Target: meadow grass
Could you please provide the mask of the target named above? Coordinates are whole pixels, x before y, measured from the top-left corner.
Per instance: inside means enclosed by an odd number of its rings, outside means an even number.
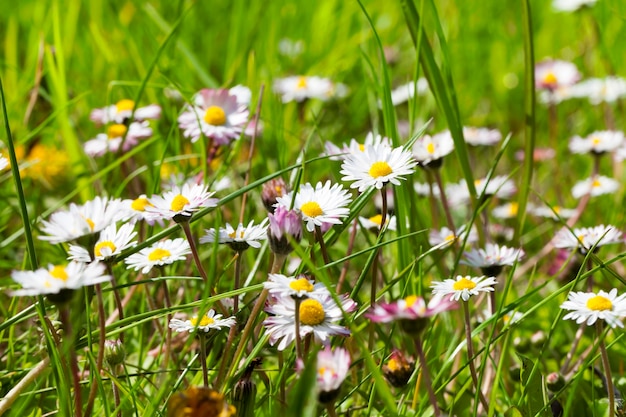
[[[535,89],[535,64],[549,57],[574,63],[585,78],[625,75],[621,41],[626,35],[626,7],[618,0],[603,0],[575,12],[556,12],[548,1],[491,1],[479,3],[459,0],[341,1],[102,1],[29,0],[0,3],[0,99],[2,103],[1,151],[10,165],[0,171],[0,385],[0,415],[31,416],[59,415],[136,416],[232,415],[221,399],[235,405],[239,416],[349,416],[608,416],[612,381],[617,414],[621,416],[625,346],[621,327],[582,326],[565,319],[561,306],[570,292],[624,290],[623,238],[620,233],[614,245],[589,245],[585,251],[554,248],[557,232],[605,224],[624,231],[623,162],[611,157],[571,154],[569,138],[603,130],[623,130],[623,100],[596,104],[579,97],[548,106]],[[21,287],[11,279],[14,272],[67,263],[70,241],[53,245],[40,239],[53,212],[100,197],[131,199],[164,195],[172,175],[205,183],[218,201],[193,213],[187,232],[176,222],[136,223],[136,242],[105,263],[116,282],[78,289],[68,305],[40,297],[12,296]],[[329,303],[340,305],[349,297],[357,307],[339,309],[340,323],[351,335],[329,337],[333,350],[346,349],[351,359],[345,381],[329,402],[320,401],[318,355],[325,350],[309,336],[279,350],[262,323],[274,301],[263,288],[271,272],[293,276],[304,273],[330,290]],[[319,182],[341,183],[351,196],[348,213],[327,230],[305,231],[301,242],[288,238],[292,251],[284,258],[264,239],[259,248],[235,249],[217,242],[197,243],[207,229],[263,221],[269,216],[261,198],[265,186],[280,177],[294,191]],[[325,154],[325,144],[363,143],[369,131],[389,138],[390,146],[410,151],[430,135],[449,130],[454,150],[437,170],[420,165],[399,184],[357,191],[342,177],[342,162]],[[463,264],[464,252],[495,242],[524,250],[525,256],[497,274],[494,296],[483,293],[427,319],[373,323],[374,304],[433,299],[432,283],[460,276],[482,276],[480,270]],[[249,120],[259,119],[258,130],[217,147],[204,135],[194,143],[179,128],[178,118],[201,88],[229,88],[246,85],[252,93]],[[127,151],[88,157],[83,144],[105,130],[89,120],[91,111],[126,99],[161,106],[160,119],[150,121],[152,135]],[[160,241],[191,236],[198,245],[197,255],[143,274],[126,267],[125,260]],[[284,102],[272,86],[289,75],[325,76],[333,81],[335,98]],[[196,338],[196,332],[167,333],[170,319],[204,315],[210,309],[236,318],[237,325]],[[618,181],[617,189],[605,195],[574,198],[569,190],[579,181],[600,173]],[[469,146],[463,126],[491,127],[504,137],[493,146]],[[451,245],[433,243],[428,234],[451,224],[476,231],[476,239],[459,232]],[[423,77],[429,89],[401,103],[391,102],[394,88]],[[465,180],[467,196],[460,204],[436,198],[436,183],[448,185]],[[481,195],[479,179],[496,182],[503,175],[517,190],[510,196]],[[365,219],[381,213],[380,200],[386,201],[385,217],[394,216],[396,227],[365,228]],[[555,220],[535,215],[532,207],[553,205]],[[115,357],[116,344],[102,350],[105,341],[121,340],[125,354]],[[430,196],[416,192],[416,183],[430,183]],[[557,216],[563,208],[575,208],[574,219]],[[510,202],[508,217],[496,216],[498,207]],[[552,158],[527,157],[552,148]],[[212,386],[212,404],[208,392],[190,387]]]

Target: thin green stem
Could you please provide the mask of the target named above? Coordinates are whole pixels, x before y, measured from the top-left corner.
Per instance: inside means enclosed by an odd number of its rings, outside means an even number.
[[[602,320],[596,320],[596,329],[597,335],[599,339],[599,345],[606,381],[606,385],[608,393],[609,399],[609,417],[615,416],[615,395],[610,366],[610,364],[603,336],[603,324]]]
[[[80,384],[80,379],[79,370],[74,343],[74,337],[69,310],[69,305],[59,306],[60,321],[62,322],[65,334],[64,339],[65,350],[67,350],[70,367],[70,371],[73,382],[74,392],[74,415],[77,417],[82,417],[82,398]]]
[[[467,342],[468,362],[473,383],[479,399],[485,411],[489,410],[489,405],[486,399],[483,394],[479,384],[474,362],[474,354],[472,338],[471,333],[471,323],[470,319],[469,306],[467,301],[462,301],[463,306],[465,326],[465,330]]]
[[[454,223],[445,191],[439,168],[435,168],[433,171],[434,176],[439,189],[439,192],[444,210],[448,227],[453,233],[456,233],[456,229]]]
[[[295,308],[294,314],[295,332],[295,339],[297,358],[299,359],[303,359],[302,352],[301,340],[300,329],[300,305],[302,300],[299,296],[294,298]]]
[[[204,331],[198,330],[198,334],[200,346],[200,359],[202,370],[204,387],[209,387],[208,373],[207,364],[206,341],[206,335]]]
[[[326,265],[330,263],[331,263],[325,244],[322,231],[321,230],[320,226],[315,225],[315,235],[316,239],[320,245],[320,250],[322,254],[324,261]]]
[[[439,417],[441,413],[437,403],[437,399],[432,385],[432,381],[423,349],[421,337],[417,336],[414,341],[415,341],[415,346],[422,371],[422,375],[423,381],[426,386],[431,404],[433,408],[433,412],[435,417]]]
[[[92,412],[97,391],[97,383],[96,379],[100,374],[102,368],[104,356],[104,351],[106,335],[106,327],[104,305],[101,284],[96,284],[95,287],[98,310],[98,322],[99,332],[98,351],[96,361],[96,373],[93,377],[89,392],[88,400],[85,412],[85,417],[89,417]]]

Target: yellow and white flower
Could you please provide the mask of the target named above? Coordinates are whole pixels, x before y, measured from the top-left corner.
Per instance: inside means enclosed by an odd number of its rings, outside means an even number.
[[[215,310],[211,309],[205,315],[200,318],[196,316],[186,320],[174,319],[176,318],[170,320],[169,327],[170,328],[178,332],[187,332],[191,333],[196,331],[196,328],[199,331],[208,332],[213,329],[218,330],[225,327],[230,328],[236,324],[235,316],[223,319],[221,314],[215,314]]]
[[[182,187],[173,187],[173,189],[165,192],[162,196],[152,196],[149,200],[150,205],[146,206],[145,210],[149,212],[155,213],[166,219],[183,220],[191,217],[194,212],[206,207],[216,207],[218,200],[210,197],[215,193],[208,191],[207,185],[202,185],[185,183]]]
[[[609,177],[599,175],[597,176],[591,177],[576,183],[572,189],[572,193],[573,197],[578,199],[588,194],[593,197],[616,192],[619,188],[619,182]]]
[[[18,296],[28,296],[58,294],[64,290],[74,290],[83,287],[106,282],[111,280],[111,276],[105,274],[105,265],[97,262],[87,264],[73,261],[65,265],[54,265],[50,264],[47,268],[40,268],[34,271],[13,271],[11,275],[14,281],[22,285],[22,289],[13,291],[11,295]]]
[[[314,99],[327,100],[336,97],[342,97],[347,93],[345,85],[339,84],[335,84],[329,79],[316,76],[291,76],[275,80],[273,87],[274,92],[280,95],[283,103],[294,101],[301,102],[307,99]]]
[[[570,139],[569,148],[572,153],[581,154],[592,153],[598,155],[617,150],[624,142],[625,138],[623,132],[617,131],[596,131],[584,138],[577,136]]]
[[[626,294],[617,295],[617,289],[614,288],[608,293],[602,290],[597,293],[589,292],[569,292],[567,300],[560,307],[565,310],[571,311],[562,318],[566,320],[570,319],[575,320],[579,324],[585,323],[592,326],[598,319],[603,320],[613,328],[618,327],[623,328],[622,318],[626,316]]]
[[[454,149],[454,142],[450,132],[446,130],[432,136],[427,135],[417,140],[413,146],[412,151],[416,161],[422,166],[436,168],[440,167],[443,161],[442,158],[451,153]]]
[[[463,127],[463,135],[466,143],[475,146],[483,145],[484,146],[490,146],[494,145],[499,142],[502,138],[501,132],[495,129],[484,128],[470,127]]]
[[[304,273],[297,276],[287,276],[280,274],[274,274],[270,273],[268,279],[264,284],[264,288],[268,290],[269,294],[278,298],[288,297],[297,298],[316,298],[319,296],[325,296],[329,294],[328,290],[323,283],[316,283],[311,279],[308,278]]]
[[[124,124],[130,117],[135,106],[134,100],[122,99],[115,104],[102,108],[93,109],[89,118],[98,125],[105,125],[110,123],[119,124]],[[155,104],[137,108],[134,114],[134,121],[140,121],[152,119],[159,119],[161,115],[161,107]]]
[[[255,226],[253,220],[245,227],[241,222],[235,230],[228,222],[225,228],[220,228],[217,234],[214,228],[205,230],[206,235],[200,238],[200,243],[212,243],[216,241],[221,244],[226,244],[236,251],[240,251],[248,249],[249,247],[260,248],[263,241],[267,239],[267,226],[270,219],[266,218],[259,224]]]
[[[463,276],[459,275],[454,279],[447,279],[441,282],[433,282],[431,286],[433,295],[442,296],[451,295],[450,300],[458,301],[460,298],[464,301],[468,301],[470,297],[477,295],[481,292],[490,292],[495,290],[493,286],[496,284],[496,278],[483,276],[479,277]]]
[[[69,255],[68,259],[80,262],[88,263],[94,260],[106,260],[120,253],[125,249],[136,244],[136,242],[131,240],[138,234],[134,230],[134,225],[129,223],[124,224],[118,230],[115,222],[104,229],[101,233],[97,241],[91,251],[81,246],[69,244]],[[91,253],[93,251],[93,260]]]
[[[598,225],[600,226],[585,228],[577,228],[572,231],[566,229],[562,229],[554,236],[553,243],[556,248],[578,249],[584,254],[593,248],[609,244],[620,243],[624,241],[622,232],[614,226],[610,225]]]
[[[185,260],[187,255],[191,253],[188,241],[182,238],[177,238],[172,240],[170,239],[160,241],[150,247],[142,249],[137,253],[131,255],[124,260],[128,268],[137,271],[141,269],[142,274],[146,274],[155,266],[159,267],[171,264],[177,261]]]
[[[123,124],[112,124],[107,127],[107,132],[99,134],[93,139],[85,142],[84,149],[86,154],[93,157],[100,157],[108,152],[117,153],[120,149],[125,152],[136,146],[139,142],[139,140],[151,137],[153,132],[146,120],[142,122],[134,122],[127,126]]]

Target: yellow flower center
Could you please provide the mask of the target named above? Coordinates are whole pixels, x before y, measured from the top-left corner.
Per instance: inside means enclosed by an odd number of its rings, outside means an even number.
[[[466,277],[464,277],[457,281],[453,284],[453,288],[455,291],[470,290],[475,288],[476,287],[476,283]]]
[[[553,206],[552,208],[555,213],[558,214],[560,213],[561,209],[559,206]]]
[[[435,146],[431,141],[427,146],[426,148],[428,153],[432,155],[435,151]]]
[[[592,183],[592,187],[596,188],[597,187],[601,186],[601,182],[597,180],[594,180]]]
[[[136,211],[140,211],[143,212],[147,206],[152,206],[152,205],[148,200],[147,198],[136,198],[131,204],[131,208]]]
[[[579,235],[577,238],[579,242],[579,243],[584,244],[585,236],[586,235]]]
[[[107,130],[107,134],[109,139],[123,137],[124,135],[127,131],[128,130],[126,126],[122,124],[113,124],[109,126]]]
[[[214,319],[210,318],[205,315],[198,322],[198,318],[199,317],[195,316],[190,319],[189,320],[192,326],[206,326],[210,325],[214,323]]]
[[[135,104],[133,100],[126,99],[122,99],[116,103],[116,109],[118,113],[124,111],[132,110],[134,108]]]
[[[99,257],[103,256],[101,251],[105,248],[109,248],[111,252],[115,252],[116,248],[115,244],[111,241],[103,241],[95,245],[94,252],[95,256]]]
[[[171,252],[165,249],[160,248],[156,248],[151,252],[149,253],[148,258],[149,261],[160,261],[167,257],[171,256]]]
[[[369,171],[370,176],[374,178],[377,178],[391,174],[393,171],[392,169],[387,162],[382,161],[378,161],[378,162],[373,163]]]
[[[58,279],[63,281],[67,281],[68,277],[67,273],[64,266],[56,265],[49,271],[50,276],[51,276],[56,279]]]
[[[389,370],[393,372],[395,372],[402,369],[402,365],[398,360],[394,358],[390,358],[387,362],[386,364]]]
[[[185,206],[186,205],[190,203],[188,199],[185,197],[179,194],[174,197],[171,204],[170,209],[173,211],[177,212],[182,211]]]
[[[456,238],[454,234],[449,234],[451,235],[446,236],[444,239],[445,242],[449,242],[454,240]]]
[[[377,214],[377,215],[370,217],[369,220],[374,223],[380,226],[382,221],[382,216],[381,214]]]
[[[518,211],[518,203],[515,202],[511,202],[509,206],[509,213],[512,217],[513,216],[517,215]]]
[[[599,311],[612,310],[613,305],[611,301],[605,297],[597,295],[588,300],[586,304],[587,308],[594,311]]]
[[[325,313],[324,309],[322,305],[319,301],[312,299],[307,299],[301,302],[299,310],[300,316],[300,322],[305,325],[313,326],[318,325],[324,322],[325,317]]]
[[[221,107],[217,106],[210,106],[206,111],[204,117],[204,121],[208,124],[215,126],[220,126],[226,124],[226,115],[224,111]]]
[[[303,89],[307,87],[307,80],[305,76],[301,76],[298,78],[298,82],[296,88],[299,89]]]
[[[314,201],[309,201],[311,202],[304,203],[300,208],[301,212],[305,215],[309,217],[315,217],[319,216],[323,214],[323,211],[318,203]]]
[[[406,307],[409,308],[415,304],[418,300],[418,297],[414,295],[410,295],[412,296],[409,296],[404,299],[406,304]]]
[[[546,84],[554,85],[557,84],[557,78],[553,72],[550,71],[544,76],[543,81]]]
[[[365,145],[363,144],[358,144],[358,147],[361,152],[364,152],[365,150]]]
[[[95,227],[95,223],[90,218],[86,218],[85,220],[89,226],[92,231],[93,231]]]
[[[318,370],[318,372],[320,376],[324,376],[326,373],[330,373],[333,377],[338,375],[335,369],[331,368],[324,367],[320,367]]]
[[[307,278],[301,278],[291,282],[289,285],[290,288],[296,291],[301,291],[312,292],[314,289],[314,287]]]
[[[597,145],[601,143],[601,139],[597,137],[593,137],[592,139],[592,143],[593,145]]]

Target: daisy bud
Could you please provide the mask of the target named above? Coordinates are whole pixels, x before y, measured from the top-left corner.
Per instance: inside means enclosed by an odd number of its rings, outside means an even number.
[[[338,396],[341,386],[347,375],[351,363],[351,359],[348,351],[342,348],[336,348],[334,351],[327,345],[324,350],[319,351],[317,357],[317,375],[318,399],[321,404],[332,404]]]
[[[549,390],[553,392],[557,392],[561,390],[565,385],[565,380],[563,376],[559,373],[557,372],[551,372],[546,378],[546,385]]]
[[[114,367],[120,364],[124,361],[126,354],[125,349],[120,339],[116,340],[105,340],[104,351],[104,358],[107,363],[110,367]]]
[[[382,368],[384,376],[393,387],[400,388],[406,386],[415,368],[415,360],[411,357],[406,357],[400,350],[394,350],[387,361]]]
[[[256,384],[251,380],[252,372],[256,366],[258,366],[261,362],[261,358],[255,358],[246,369],[241,379],[236,384],[232,392],[232,401],[237,411],[237,417],[253,417],[255,414],[255,399],[257,391]]]
[[[279,205],[273,214],[268,214],[269,220],[268,239],[271,250],[275,253],[285,255],[291,253],[293,249],[290,244],[287,236],[292,236],[290,237],[298,243],[302,237],[302,215],[298,212],[294,210],[289,210],[284,207]]]
[[[273,214],[275,211],[275,205],[277,202],[277,197],[281,197],[289,192],[289,188],[285,182],[281,177],[279,177],[270,180],[263,184],[261,195],[263,203],[268,212]]]

